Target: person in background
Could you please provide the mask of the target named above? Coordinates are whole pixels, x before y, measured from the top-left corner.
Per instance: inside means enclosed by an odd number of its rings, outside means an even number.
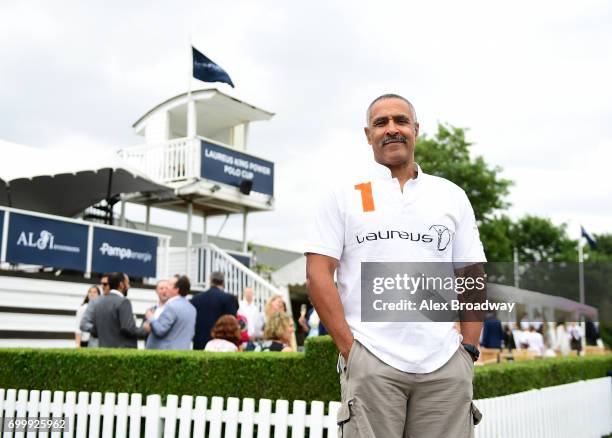
[[[512,352],[512,350],[516,349],[516,345],[513,334],[511,324],[508,324],[504,325],[503,335],[504,347],[505,348],[510,352]]]
[[[158,297],[158,302],[153,306],[147,310],[147,312],[152,311],[153,313],[152,319],[158,318],[162,311],[165,305],[169,298],[169,280],[161,280],[157,282],[155,290]]]
[[[246,318],[248,336],[250,341],[254,341],[262,336],[263,332],[264,318],[262,313],[254,302],[254,293],[252,287],[246,287],[243,294],[244,298],[239,304],[238,313]]]
[[[586,345],[593,346],[598,346],[598,340],[600,337],[599,331],[597,326],[591,319],[587,319],[585,324],[586,340]]]
[[[305,312],[306,313],[302,312],[298,321],[301,327],[307,335],[307,338],[319,336],[323,336],[328,334],[316,311],[316,309],[311,305],[309,309]]]
[[[260,351],[283,352],[289,352],[296,351],[292,345],[295,330],[292,318],[286,312],[278,312],[271,315],[266,323],[264,330],[264,338],[267,340],[262,343]]]
[[[501,322],[497,317],[495,312],[490,312],[484,321],[483,325],[483,329],[481,345],[485,348],[492,348],[499,349],[501,348],[502,340],[504,335]]]
[[[278,294],[271,296],[267,301],[264,308],[265,319],[266,323],[270,317],[276,313],[281,312],[287,313],[287,306],[282,296]]]
[[[571,337],[566,329],[564,321],[560,320],[557,324],[555,332],[555,344],[554,349],[559,351],[562,356],[568,356],[571,350],[571,342],[570,344]]]
[[[99,297],[100,293],[99,289],[97,285],[93,285],[89,287],[89,288],[84,300],[82,304],[79,308],[76,313],[76,321],[75,340],[77,348],[83,347],[87,347],[90,336],[90,334],[81,330],[80,327],[81,321],[86,312],[88,305],[90,301],[92,302]]]
[[[99,298],[96,302],[92,319],[93,326],[92,333],[97,334],[100,347],[123,348],[137,348],[137,339],[146,337],[146,333],[142,327],[137,327],[135,321],[131,303],[127,296],[130,285],[129,277],[125,274],[121,272],[114,272],[108,275],[108,281],[110,289],[109,293]]]
[[[538,332],[535,325],[530,325],[528,333],[527,331],[524,338],[526,341],[528,350],[536,356],[541,358],[544,354],[544,340],[542,334]]]
[[[205,351],[214,352],[237,352],[241,343],[241,336],[240,327],[237,318],[232,315],[222,315],[216,322],[211,331],[212,340],[208,341],[204,349]]]
[[[277,294],[271,296],[266,303],[264,309],[264,339],[265,337],[265,327],[268,321],[273,315],[277,313],[281,313],[288,314],[287,309],[287,305],[283,298],[281,294]],[[295,336],[295,332],[296,326],[294,322],[292,335],[290,344],[292,351],[297,351],[297,340]]]
[[[190,350],[195,330],[196,311],[186,298],[190,291],[190,279],[186,276],[174,277],[168,281],[165,296],[167,300],[157,317],[152,309],[148,310],[145,316],[146,321],[143,325],[144,330],[149,333],[146,343],[146,349],[171,350]]]
[[[99,342],[96,336],[94,336],[91,332],[93,329],[93,316],[95,307],[99,301],[98,299],[89,302],[87,308],[80,321],[79,327],[82,332],[86,332],[90,333],[90,334],[88,344],[88,348],[96,348],[99,346]],[[109,294],[110,290],[108,279],[109,274],[103,274],[100,280],[100,285],[104,296]]]
[[[580,355],[582,348],[582,332],[581,328],[577,322],[573,321],[570,326],[568,331],[571,339],[570,338],[571,349],[577,351],[577,354]]]
[[[205,292],[193,297],[190,303],[196,308],[197,314],[195,334],[193,341],[193,347],[195,350],[204,349],[207,343],[211,338],[210,333],[217,320],[224,315],[236,316],[238,308],[235,298],[231,294],[224,292],[224,281],[225,275],[221,272],[214,272],[210,274],[212,287]]]
[[[110,274],[105,274],[101,277],[100,282],[100,287],[101,285],[103,295],[108,295],[108,294],[110,291],[110,286],[108,282],[108,275]]]

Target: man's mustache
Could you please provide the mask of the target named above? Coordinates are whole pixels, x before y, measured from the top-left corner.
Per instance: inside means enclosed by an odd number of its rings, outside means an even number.
[[[381,146],[385,146],[387,144],[394,142],[400,142],[406,144],[408,139],[404,136],[400,134],[395,134],[397,135],[386,136],[380,141]]]

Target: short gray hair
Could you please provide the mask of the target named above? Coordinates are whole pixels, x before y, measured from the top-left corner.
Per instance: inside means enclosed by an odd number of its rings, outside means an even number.
[[[398,99],[404,101],[409,107],[411,111],[413,119],[413,122],[417,123],[417,117],[415,109],[411,102],[407,99],[400,95],[391,93],[387,93],[379,96],[372,101],[368,107],[366,113],[366,122],[367,126],[369,126],[371,114],[371,109],[377,102],[388,99]]]
[[[219,285],[224,284],[224,281],[225,277],[224,273],[219,271],[216,271],[211,273],[211,282],[214,286],[215,284]]]

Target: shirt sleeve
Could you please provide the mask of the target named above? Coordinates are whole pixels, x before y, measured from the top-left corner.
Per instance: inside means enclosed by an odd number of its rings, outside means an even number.
[[[119,305],[118,311],[118,315],[120,326],[120,332],[126,336],[132,338],[142,338],[146,337],[146,333],[142,327],[137,327],[134,319],[134,315],[132,309],[131,303],[126,297]]]
[[[95,305],[96,301],[91,301],[88,305],[85,312],[80,320],[79,327],[82,332],[91,332],[94,328],[94,313]]]
[[[330,191],[321,200],[314,210],[314,214],[311,220],[307,241],[305,249],[305,254],[312,253],[328,256],[340,260],[344,245],[344,232],[345,230],[343,214],[340,207],[336,193]]]
[[[459,216],[459,220],[456,227],[453,243],[453,260],[455,267],[459,267],[471,264],[486,262],[483,246],[480,239],[473,209],[469,200],[466,194],[462,192],[461,212]]]

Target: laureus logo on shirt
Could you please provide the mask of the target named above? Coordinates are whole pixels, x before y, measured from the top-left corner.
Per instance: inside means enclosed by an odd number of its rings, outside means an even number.
[[[391,230],[371,232],[361,235],[358,234],[355,236],[358,244],[360,244],[371,241],[398,239],[408,240],[414,242],[421,242],[427,244],[435,243],[438,251],[442,251],[446,250],[452,239],[452,233],[445,225],[432,225],[428,229],[435,231],[435,235],[417,232],[411,232],[396,230]]]
[[[435,230],[437,234],[437,250],[442,251],[446,249],[451,240],[451,232],[446,226],[442,225],[432,225],[428,230]]]

